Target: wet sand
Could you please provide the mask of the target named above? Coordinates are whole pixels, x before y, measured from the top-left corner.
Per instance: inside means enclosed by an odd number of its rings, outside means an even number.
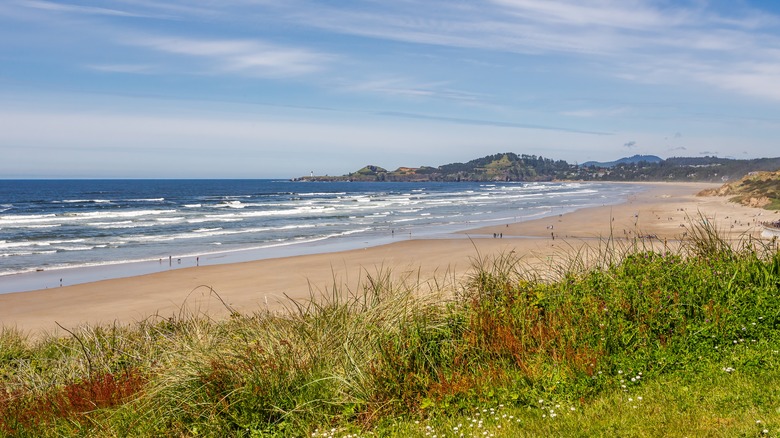
[[[627,240],[651,236],[656,242],[673,241],[683,237],[691,220],[711,220],[734,238],[760,235],[759,222],[779,219],[778,213],[732,204],[724,198],[694,196],[700,189],[718,186],[710,184],[655,183],[647,185],[647,190],[617,205],[589,208],[551,217],[472,230],[451,238],[407,240],[385,245],[341,252],[269,259],[247,262],[186,268],[151,274],[27,292],[0,294],[0,324],[33,333],[58,331],[57,324],[70,328],[83,324],[128,324],[150,317],[167,317],[178,314],[184,306],[190,311],[197,311],[220,317],[230,313],[212,291],[239,313],[262,310],[283,311],[292,299],[307,300],[331,293],[334,287],[342,291],[357,290],[368,275],[391,271],[392,277],[418,283],[432,282],[456,284],[469,274],[475,258],[513,252],[541,269],[555,258],[610,237]]]

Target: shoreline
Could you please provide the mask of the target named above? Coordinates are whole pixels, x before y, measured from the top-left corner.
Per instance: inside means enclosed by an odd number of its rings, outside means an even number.
[[[696,198],[697,191],[715,184],[689,183],[649,183],[647,189],[618,204],[587,208],[531,220],[489,226],[458,232],[458,236],[410,239],[364,248],[179,268],[150,274],[116,278],[48,289],[0,294],[0,324],[30,333],[56,331],[58,323],[65,327],[111,323],[126,324],[152,317],[163,318],[180,313],[185,306],[190,311],[203,312],[219,317],[230,313],[211,291],[237,311],[284,310],[291,300],[306,300],[331,292],[334,286],[346,290],[355,290],[369,273],[390,272],[394,278],[425,283],[430,280],[458,282],[467,275],[476,257],[513,252],[526,259],[548,260],[587,244],[586,241],[611,236],[628,238],[643,234],[672,239],[682,237],[686,217],[693,220],[698,212],[718,225],[730,226],[726,231],[736,236],[746,233],[760,237],[758,222],[779,217],[777,213],[730,203],[723,197]]]
[[[216,247],[202,247],[196,250],[191,248],[182,253],[164,253],[160,256],[123,260],[92,262],[74,266],[55,266],[39,265],[26,271],[0,275],[0,294],[41,290],[81,284],[91,282],[151,274],[191,267],[262,260],[302,255],[339,252],[383,245],[414,238],[463,238],[462,233],[475,228],[481,228],[512,221],[536,219],[562,212],[568,212],[584,207],[573,205],[552,207],[548,210],[528,211],[522,217],[515,212],[502,212],[497,216],[491,210],[484,218],[446,224],[431,224],[407,227],[400,223],[398,230],[373,230],[366,233],[347,233],[336,238],[324,237],[314,237],[287,241],[262,243],[252,247],[220,249]],[[645,183],[623,183],[637,188]]]

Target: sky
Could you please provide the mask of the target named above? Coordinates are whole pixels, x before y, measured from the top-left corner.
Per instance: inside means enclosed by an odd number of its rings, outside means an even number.
[[[769,0],[350,0],[328,1],[290,0],[1,0],[0,5],[0,178],[288,178],[314,174],[342,175],[372,163],[390,169],[462,162],[494,153],[513,152],[579,163],[590,160],[607,161],[636,154],[743,158],[780,157],[780,2]]]

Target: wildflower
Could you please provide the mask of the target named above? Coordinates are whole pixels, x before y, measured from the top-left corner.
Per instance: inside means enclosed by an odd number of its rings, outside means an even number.
[[[638,396],[637,399],[641,401],[643,399],[642,396]]]

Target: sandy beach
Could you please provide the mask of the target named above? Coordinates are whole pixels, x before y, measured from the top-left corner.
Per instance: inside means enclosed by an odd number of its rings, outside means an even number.
[[[32,334],[59,330],[56,326],[73,327],[83,324],[128,324],[151,316],[166,317],[177,314],[184,307],[219,317],[227,313],[226,307],[210,291],[216,291],[227,304],[237,311],[282,310],[289,305],[289,299],[304,300],[332,291],[335,286],[344,290],[356,290],[367,275],[390,271],[394,277],[424,283],[430,280],[456,282],[468,274],[476,257],[512,252],[528,260],[544,261],[610,236],[625,239],[646,236],[673,241],[682,237],[690,220],[702,216],[733,236],[760,235],[759,222],[779,219],[778,213],[729,203],[726,198],[694,196],[701,189],[718,186],[711,184],[656,183],[647,185],[647,190],[616,205],[591,208],[545,218],[478,229],[451,238],[407,240],[380,246],[334,253],[299,256],[230,264],[194,267],[140,276],[102,281],[51,289],[0,295],[0,323],[7,327],[16,327]]]

